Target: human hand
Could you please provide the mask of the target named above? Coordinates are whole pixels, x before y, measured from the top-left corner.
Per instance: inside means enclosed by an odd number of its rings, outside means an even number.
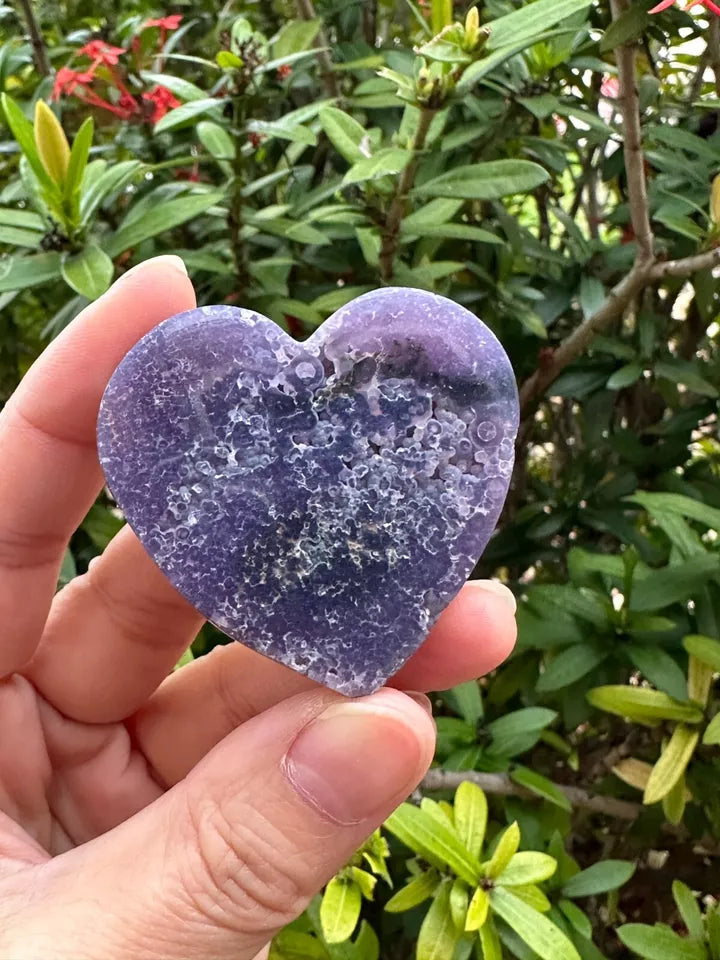
[[[116,365],[133,344],[162,319],[196,305],[191,284],[178,258],[162,257],[133,269],[99,300],[87,308],[37,361],[0,416],[0,723],[0,958],[16,960],[250,960],[293,918],[420,781],[433,756],[434,729],[426,697],[399,691],[443,689],[493,669],[510,651],[515,633],[512,596],[497,584],[469,583],[444,613],[424,645],[392,681],[393,688],[351,702],[235,643],[170,673],[203,622],[158,570],[127,526],[88,571],[54,595],[65,546],[103,485],[95,444],[95,422],[102,392]]]

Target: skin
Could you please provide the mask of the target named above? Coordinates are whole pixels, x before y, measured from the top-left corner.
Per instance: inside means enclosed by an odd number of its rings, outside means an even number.
[[[167,317],[196,305],[192,286],[178,258],[162,257],[135,267],[63,332],[36,362],[0,416],[0,726],[4,733],[0,750],[0,956],[28,960],[189,960],[248,960],[263,956],[274,933],[297,915],[362,842],[417,785],[432,760],[435,729],[422,691],[445,688],[488,672],[509,654],[515,639],[514,600],[498,583],[467,584],[446,611],[424,645],[382,692],[351,702],[234,643],[172,674],[172,667],[200,628],[201,619],[167,582],[126,527],[88,570],[56,595],[55,587],[64,549],[103,485],[95,444],[95,423],[102,391],[119,360],[143,334]]]

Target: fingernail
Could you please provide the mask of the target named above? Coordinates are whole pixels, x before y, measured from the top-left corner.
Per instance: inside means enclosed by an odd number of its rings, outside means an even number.
[[[184,276],[188,276],[187,268],[182,258],[176,255],[162,255],[143,262],[134,266],[118,279],[117,283],[123,282],[137,273],[145,269],[151,264],[155,266],[160,265],[165,265],[179,272]]]
[[[284,772],[297,792],[328,819],[342,825],[356,824],[387,812],[389,806],[414,790],[431,758],[431,748],[421,732],[429,733],[425,716],[409,705],[408,698],[396,691],[382,691],[369,697],[333,704],[301,731],[284,759]]]
[[[428,696],[423,693],[414,691],[403,691],[405,695],[411,699],[420,706],[430,716],[432,716],[432,704]]]
[[[517,609],[517,602],[515,597],[511,590],[505,585],[495,580],[473,580],[468,583],[475,589],[482,590],[493,593],[502,599],[512,610],[514,614]]]

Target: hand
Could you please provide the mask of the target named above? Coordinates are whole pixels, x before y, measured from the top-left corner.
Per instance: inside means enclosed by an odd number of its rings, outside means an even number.
[[[101,394],[113,370],[135,341],[164,318],[195,306],[193,289],[178,257],[162,257],[134,268],[71,324],[33,366],[0,417],[0,730],[0,957],[16,960],[190,960],[250,960],[295,916],[419,782],[432,759],[435,733],[426,697],[399,691],[443,689],[494,668],[508,653],[515,637],[512,596],[497,584],[468,584],[443,615],[425,644],[384,691],[351,702],[234,643],[171,674],[172,668],[203,622],[160,573],[127,526],[88,570],[55,595],[59,567],[69,539],[99,492],[103,482],[95,447],[95,423]]]

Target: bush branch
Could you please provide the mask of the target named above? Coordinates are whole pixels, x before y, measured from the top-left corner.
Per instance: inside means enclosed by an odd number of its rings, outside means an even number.
[[[413,155],[401,175],[384,226],[379,260],[381,277],[386,284],[392,280],[402,221],[408,195],[413,186],[421,154],[424,150],[427,137],[435,112],[432,108],[422,107],[420,113],[417,130],[413,140],[412,151]]]
[[[35,15],[32,5],[32,0],[19,0],[19,5],[27,25],[29,37],[33,52],[33,57],[36,68],[42,76],[48,76],[51,71],[44,39]]]
[[[333,62],[326,49],[329,45],[322,25],[315,39],[316,55],[324,85],[329,96],[334,99],[340,99],[341,93],[337,76],[333,69]],[[296,0],[297,11],[300,18],[307,21],[317,19],[317,15],[312,0]]]
[[[638,260],[649,261],[653,259],[653,236],[650,221],[639,103],[636,79],[635,47],[624,44],[616,49],[619,85],[618,101],[622,118],[624,155],[628,186],[628,195],[633,229],[638,246]],[[627,9],[627,0],[611,0],[613,20],[617,20]]]
[[[472,771],[455,772],[433,769],[428,772],[420,785],[420,789],[424,791],[454,790],[464,781],[470,781],[478,785],[486,794],[499,796],[538,799],[537,795],[512,781],[508,775],[496,773],[480,773]],[[630,821],[636,820],[643,808],[640,804],[600,795],[593,795],[580,788],[556,785],[574,807],[618,819]]]

